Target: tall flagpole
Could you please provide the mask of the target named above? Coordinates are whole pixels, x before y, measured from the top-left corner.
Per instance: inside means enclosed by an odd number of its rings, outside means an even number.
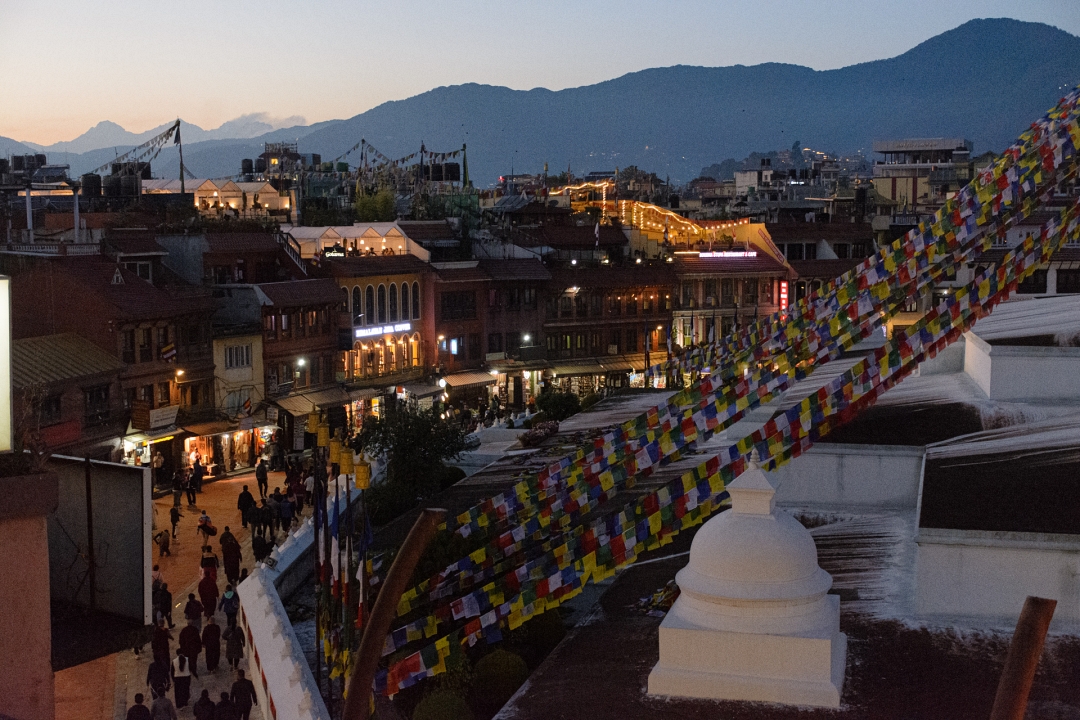
[[[180,130],[180,120],[177,118],[176,127],[176,139],[175,141],[179,149],[180,171],[181,193],[182,195],[186,193],[184,173],[184,165],[182,151],[182,144]]]

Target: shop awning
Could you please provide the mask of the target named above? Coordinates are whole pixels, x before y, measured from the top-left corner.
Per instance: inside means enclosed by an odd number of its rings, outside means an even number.
[[[634,370],[634,366],[626,356],[613,356],[602,360],[603,372],[629,372]]]
[[[514,360],[501,360],[488,363],[490,367],[501,373],[508,373],[526,371],[532,371],[548,369],[552,367],[552,362],[545,360],[530,360],[526,361]]]
[[[154,442],[174,435],[184,430],[173,426],[146,431],[136,431],[129,427],[129,433],[124,436],[124,440],[131,443],[150,442]]]
[[[571,362],[554,363],[553,371],[557,377],[566,377],[604,374],[608,371],[597,360],[582,360]]]
[[[210,422],[186,424],[184,430],[197,436],[213,435],[228,432],[237,429],[237,424],[231,421],[225,420],[219,420]]]
[[[408,394],[418,399],[437,395],[443,392],[443,389],[437,385],[419,384],[405,384],[403,387]]]
[[[379,394],[378,390],[368,389],[359,389],[348,391],[339,386],[286,396],[273,401],[276,405],[294,416],[306,415],[316,408],[336,406],[342,406],[356,400],[367,397],[373,397]]]
[[[354,402],[379,396],[381,394],[379,390],[372,388],[364,388],[360,389],[352,389],[348,391],[349,399],[350,401]]]
[[[487,372],[463,372],[445,376],[444,378],[448,387],[455,388],[493,384],[497,381],[496,377]]]

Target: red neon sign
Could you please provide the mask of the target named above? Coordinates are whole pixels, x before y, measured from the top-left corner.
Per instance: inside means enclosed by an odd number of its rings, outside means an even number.
[[[786,315],[786,309],[788,305],[788,281],[782,279],[779,284],[779,303],[781,311]]]

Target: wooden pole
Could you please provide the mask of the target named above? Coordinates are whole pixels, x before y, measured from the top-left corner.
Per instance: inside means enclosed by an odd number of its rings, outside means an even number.
[[[379,593],[364,629],[353,674],[348,681],[348,689],[341,720],[364,720],[368,719],[372,686],[387,634],[397,611],[397,606],[408,585],[417,564],[447,513],[446,509],[425,509],[417,519],[395,558]]]
[[[1056,600],[1027,596],[1010,645],[991,713],[990,720],[1024,720],[1028,699],[1044,644],[1046,635],[1057,604]]]
[[[90,598],[90,611],[94,612],[96,608],[96,554],[94,537],[91,472],[91,460],[88,454],[85,458],[85,485],[86,519],[88,575]]]

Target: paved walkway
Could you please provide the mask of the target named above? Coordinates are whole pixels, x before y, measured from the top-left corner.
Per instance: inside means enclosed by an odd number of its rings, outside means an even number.
[[[250,570],[254,567],[249,531],[243,528],[236,502],[244,484],[258,500],[258,489],[253,472],[206,484],[197,498],[197,506],[189,509],[185,495],[181,505],[182,516],[171,546],[171,555],[159,559],[157,547],[153,547],[154,557],[174,599],[172,657],[175,657],[179,632],[184,626],[183,610],[188,594],[197,591],[201,545],[196,528],[200,511],[205,509],[219,532],[210,542],[220,558],[219,538],[226,525],[241,544],[242,558],[241,567]],[[144,679],[153,656],[147,644],[139,655],[129,650],[57,673],[57,720],[123,720],[136,692],[151,696]],[[236,675],[227,664],[222,643],[221,661],[214,673],[205,672],[205,655],[200,654],[198,665],[200,678],[192,678],[190,705],[178,711],[181,718],[193,718],[191,707],[205,688],[216,702],[221,692],[229,691]],[[154,529],[169,527],[172,494],[153,501]],[[284,486],[284,473],[270,473],[269,490]],[[227,582],[223,570],[219,569],[219,589],[222,593]],[[218,612],[215,619],[224,630],[225,622],[223,614]],[[246,660],[241,660],[240,669],[248,670]],[[283,540],[285,536],[282,532],[277,539]]]

